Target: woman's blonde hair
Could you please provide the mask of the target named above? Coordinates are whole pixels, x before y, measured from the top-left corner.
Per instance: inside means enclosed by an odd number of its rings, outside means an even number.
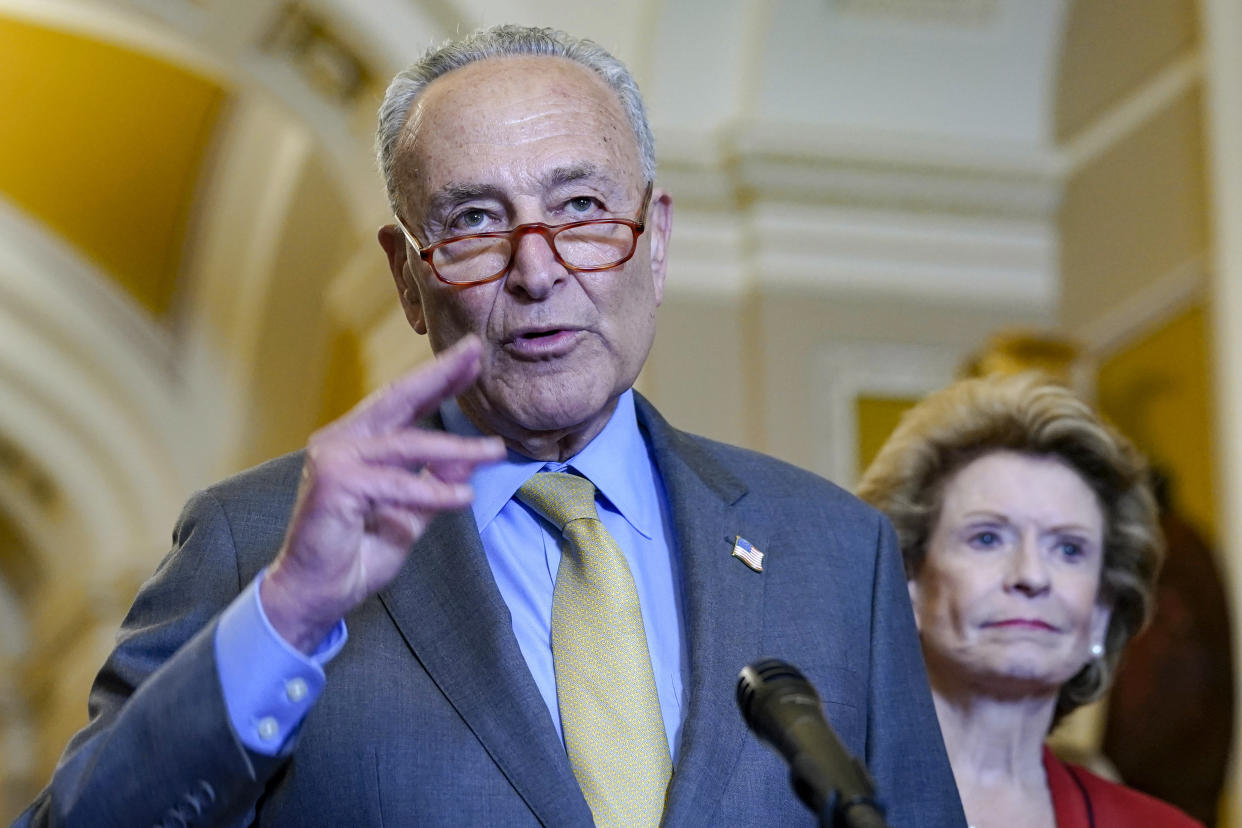
[[[1076,471],[1097,496],[1104,515],[1104,553],[1099,600],[1112,608],[1102,657],[1093,659],[1060,689],[1054,722],[1078,706],[1098,698],[1107,688],[1125,643],[1147,623],[1153,610],[1153,590],[1164,550],[1146,462],[1128,441],[1101,420],[1092,409],[1065,388],[1038,374],[1026,374],[965,379],[933,394],[908,411],[864,475],[857,491],[860,497],[885,512],[897,531],[908,578],[916,577],[926,554],[928,541],[938,519],[945,483],[957,470],[987,453],[1006,451],[1057,459]]]

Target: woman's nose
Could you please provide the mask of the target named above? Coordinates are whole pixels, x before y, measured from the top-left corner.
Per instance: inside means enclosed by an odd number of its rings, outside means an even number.
[[[1024,535],[1011,556],[1009,570],[1006,575],[1006,588],[1031,596],[1037,595],[1048,591],[1050,584],[1050,577],[1045,558],[1036,539]]]

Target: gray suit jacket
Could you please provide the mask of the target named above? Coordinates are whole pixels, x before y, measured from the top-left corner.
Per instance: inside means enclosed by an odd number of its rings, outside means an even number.
[[[469,510],[436,517],[395,581],[348,616],[350,641],[327,668],[327,687],[282,758],[259,757],[243,747],[229,725],[216,670],[213,642],[216,616],[278,551],[293,502],[302,459],[296,454],[275,460],[204,491],[190,500],[174,534],[174,550],[140,592],[90,696],[92,722],[71,741],[51,783],[18,824],[68,826],[228,825],[297,826],[590,826],[591,819],[545,705],[521,655]],[[893,532],[877,513],[815,475],[757,454],[671,429],[647,402],[639,400],[639,419],[666,484],[680,562],[690,671],[689,700],[663,824],[670,826],[813,825],[817,822],[792,794],[785,764],[747,731],[733,700],[739,668],[765,656],[795,663],[819,689],[830,721],[848,748],[867,762],[893,826],[961,826],[965,824],[932,706]],[[738,534],[766,553],[762,574],[754,572],[730,554]]]

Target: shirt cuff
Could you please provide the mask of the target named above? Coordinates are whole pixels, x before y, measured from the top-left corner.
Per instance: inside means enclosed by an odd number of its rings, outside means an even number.
[[[259,586],[266,573],[264,569],[220,616],[214,639],[215,654],[224,697],[231,724],[245,746],[262,755],[275,756],[281,751],[322,692],[325,682],[324,665],[340,651],[348,638],[344,620],[340,621],[309,657],[290,645],[275,631],[263,610],[259,595]]]

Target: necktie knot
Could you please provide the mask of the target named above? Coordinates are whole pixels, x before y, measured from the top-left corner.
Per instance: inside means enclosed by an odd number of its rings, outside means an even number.
[[[560,472],[541,472],[534,475],[518,489],[516,496],[519,500],[534,509],[563,531],[568,523],[582,518],[599,519],[595,504],[595,486],[587,479],[578,475]]]

